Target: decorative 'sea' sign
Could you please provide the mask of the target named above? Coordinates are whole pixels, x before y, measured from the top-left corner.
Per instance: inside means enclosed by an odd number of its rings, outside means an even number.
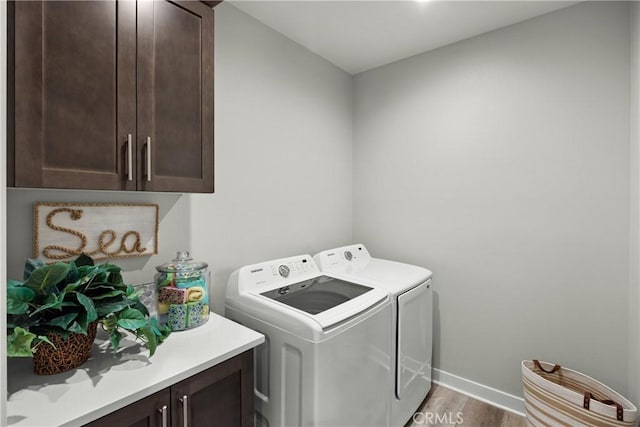
[[[34,257],[50,262],[71,260],[84,253],[97,260],[116,258],[146,256],[158,253],[158,204],[98,203],[49,203],[39,202],[34,204]]]

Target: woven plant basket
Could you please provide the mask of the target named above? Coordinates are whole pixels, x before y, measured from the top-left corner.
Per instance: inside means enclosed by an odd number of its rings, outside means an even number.
[[[71,333],[66,340],[62,336],[52,333],[47,334],[47,337],[56,347],[41,342],[33,356],[33,361],[34,373],[38,375],[51,375],[61,373],[77,367],[84,363],[90,356],[90,351],[96,336],[97,326],[97,322],[92,322],[88,326],[86,335],[75,333]]]
[[[635,426],[638,414],[635,406],[628,400],[610,388],[596,380],[579,372],[546,362],[540,362],[536,360],[526,360],[521,363],[524,388],[525,408],[527,425],[537,426],[572,426],[625,427]]]

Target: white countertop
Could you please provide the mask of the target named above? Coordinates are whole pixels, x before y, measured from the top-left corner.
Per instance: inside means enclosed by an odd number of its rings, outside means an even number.
[[[123,339],[119,350],[115,353],[111,350],[105,333],[100,331],[92,349],[91,358],[80,367],[64,373],[48,376],[33,375],[31,358],[13,358],[8,360],[8,388],[7,417],[9,426],[78,426],[99,418],[239,354],[264,342],[264,336],[212,312],[209,321],[205,324],[194,329],[172,333],[166,341],[158,347],[153,357],[148,358],[148,351],[132,338]]]

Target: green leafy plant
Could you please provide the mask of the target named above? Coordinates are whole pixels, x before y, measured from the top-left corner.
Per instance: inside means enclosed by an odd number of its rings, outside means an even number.
[[[129,331],[148,348],[151,356],[155,353],[156,347],[171,333],[168,327],[160,327],[155,319],[150,317],[147,309],[140,301],[132,286],[123,282],[120,267],[109,263],[95,265],[93,260],[88,256],[83,254],[73,261],[68,263],[59,262],[48,265],[39,260],[26,259],[23,282],[9,280],[7,284],[7,356],[31,357],[40,345],[53,345],[47,337],[48,332],[58,334],[65,338],[72,333],[87,334],[88,325],[93,322],[99,322],[108,333],[111,345],[114,350],[118,348],[123,334],[121,330]]]

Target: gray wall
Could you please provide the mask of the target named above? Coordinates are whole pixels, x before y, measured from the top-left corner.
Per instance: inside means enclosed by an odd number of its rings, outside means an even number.
[[[640,111],[639,107],[640,95],[640,4],[633,2],[631,13],[631,27],[632,31],[631,42],[631,110],[630,117],[631,121],[630,136],[630,199],[631,203],[630,228],[629,310],[629,396],[637,405],[640,401],[640,280],[640,146]]]
[[[269,259],[304,253],[312,254],[326,248],[350,243],[352,235],[352,103],[351,76],[226,3],[216,8],[216,129],[216,194],[191,196],[192,245],[195,255],[213,264],[213,308],[220,312],[223,306],[224,290],[229,274],[240,266]]]
[[[587,2],[355,76],[354,209],[354,239],[366,243],[373,254],[426,266],[433,270],[436,296],[435,368],[517,395],[522,395],[519,362],[530,357],[553,361],[590,374],[624,393],[628,391],[629,231],[630,24],[628,4]]]

